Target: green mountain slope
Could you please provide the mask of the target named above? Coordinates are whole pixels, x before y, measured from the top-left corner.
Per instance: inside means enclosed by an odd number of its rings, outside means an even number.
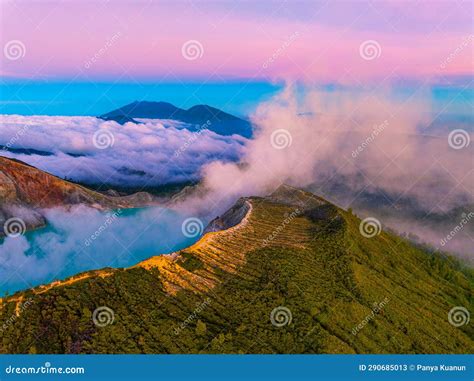
[[[426,253],[404,240],[386,232],[367,238],[360,233],[360,219],[311,194],[288,187],[282,187],[269,197],[241,199],[232,209],[210,225],[210,231],[219,228],[227,230],[207,233],[197,244],[172,255],[154,257],[130,269],[110,269],[82,274],[67,282],[19,293],[1,302],[0,321],[4,321],[0,346],[1,353],[308,353],[474,353],[474,329],[470,323],[457,327],[449,322],[448,314],[455,306],[474,311],[474,275],[452,259]]]

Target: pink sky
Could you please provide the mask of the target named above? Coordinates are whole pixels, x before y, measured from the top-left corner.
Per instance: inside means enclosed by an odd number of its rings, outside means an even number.
[[[402,78],[418,79],[473,75],[473,3],[469,1],[420,1],[415,4],[404,1],[332,1],[290,2],[268,1],[259,3],[228,1],[213,2],[191,1],[172,2],[83,0],[49,1],[22,1],[8,0],[0,2],[2,27],[0,41],[4,51],[1,59],[0,74],[5,77],[22,77],[44,79],[63,79],[82,78],[92,80],[134,81],[149,80],[171,81],[193,79],[207,81],[234,78],[277,79],[299,79],[318,82],[364,83],[371,80],[396,80]],[[196,59],[190,60],[183,57],[182,46],[189,40],[197,40],[202,47]],[[20,41],[20,51],[24,50],[17,60],[4,52],[13,42]],[[361,57],[360,46],[368,40],[376,52],[368,50],[369,60]]]

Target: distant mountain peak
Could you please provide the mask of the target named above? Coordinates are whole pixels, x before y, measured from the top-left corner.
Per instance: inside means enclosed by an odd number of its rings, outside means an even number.
[[[203,104],[192,106],[186,110],[175,106],[171,103],[160,101],[136,101],[98,117],[105,120],[113,120],[121,124],[128,122],[138,123],[133,118],[162,119],[168,119],[180,121],[188,124],[192,126],[200,126],[204,124],[208,125],[207,129],[221,135],[230,135],[237,134],[248,138],[252,138],[252,127],[249,121],[240,118],[208,105]],[[190,128],[192,131],[196,128]]]
[[[140,123],[134,119],[126,115],[115,115],[113,116],[101,116],[100,118],[107,121],[114,121],[122,125],[129,122],[137,124]]]

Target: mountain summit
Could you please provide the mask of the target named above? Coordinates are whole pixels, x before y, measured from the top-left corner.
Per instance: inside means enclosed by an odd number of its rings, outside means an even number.
[[[473,310],[472,286],[474,277],[471,270],[464,268],[450,259],[426,252],[403,239],[379,229],[362,234],[360,218],[308,192],[284,186],[267,197],[248,197],[240,199],[232,208],[210,224],[205,235],[194,245],[169,255],[158,255],[127,269],[110,268],[83,273],[64,281],[17,293],[0,301],[0,322],[15,316],[15,323],[5,327],[0,345],[0,353],[424,353],[471,353],[474,349],[474,329],[472,324],[461,325],[452,319],[453,312]],[[97,324],[97,311],[108,313],[107,324]]]
[[[177,107],[169,103],[165,102],[136,101],[105,114],[101,115],[100,118],[106,120],[114,120],[122,124],[129,121],[134,121],[134,118],[165,119],[177,120],[194,126],[196,130],[202,126],[221,135],[228,135],[237,134],[249,138],[252,136],[252,127],[250,123],[245,120],[224,112],[216,108],[206,105],[196,105],[186,110]]]

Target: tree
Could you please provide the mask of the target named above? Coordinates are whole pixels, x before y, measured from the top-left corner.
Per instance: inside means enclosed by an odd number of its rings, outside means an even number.
[[[197,322],[195,331],[198,336],[203,336],[205,335],[207,331],[207,327],[205,323],[200,320],[197,321]]]

